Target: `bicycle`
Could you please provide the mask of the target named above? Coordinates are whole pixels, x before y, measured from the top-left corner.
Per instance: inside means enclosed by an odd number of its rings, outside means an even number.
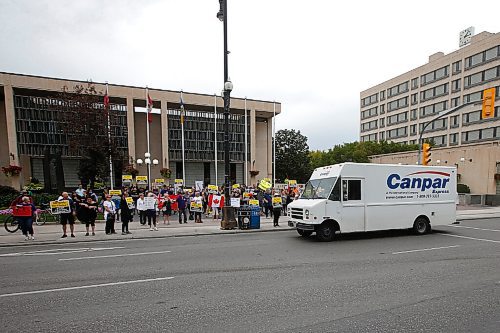
[[[49,204],[43,203],[40,205],[42,209],[36,211],[34,221],[36,225],[40,226],[46,223],[47,222],[57,222],[58,220],[58,215],[54,215],[51,210],[49,206]]]
[[[12,233],[16,232],[20,227],[20,225],[18,221],[14,216],[10,215],[6,217],[4,221],[4,227],[7,232]]]

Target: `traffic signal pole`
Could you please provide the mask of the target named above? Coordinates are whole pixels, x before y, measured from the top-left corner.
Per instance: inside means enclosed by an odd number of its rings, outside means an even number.
[[[469,102],[464,104],[463,104],[443,113],[437,117],[425,123],[421,131],[420,132],[418,142],[419,147],[418,156],[418,164],[422,165],[422,153],[423,139],[422,137],[427,127],[433,122],[449,115],[467,106],[475,104],[477,102]]]

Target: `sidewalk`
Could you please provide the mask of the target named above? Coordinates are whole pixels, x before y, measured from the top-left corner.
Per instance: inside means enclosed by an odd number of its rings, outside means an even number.
[[[104,221],[96,221],[96,236],[85,236],[86,231],[85,225],[78,222],[75,223],[75,238],[70,237],[70,233],[69,224],[67,227],[67,238],[61,238],[62,234],[62,226],[59,224],[46,224],[42,226],[33,225],[35,240],[25,241],[23,236],[20,230],[14,233],[9,233],[2,228],[0,232],[0,247],[29,245],[34,244],[62,244],[82,242],[130,239],[158,238],[222,234],[248,233],[255,232],[282,231],[289,230],[286,217],[280,217],[280,227],[273,227],[273,220],[270,218],[261,217],[260,222],[260,229],[254,229],[242,230],[238,229],[228,230],[220,230],[221,220],[214,220],[212,217],[204,218],[202,223],[197,223],[190,221],[186,224],[179,224],[177,214],[170,218],[170,225],[164,224],[161,215],[157,220],[158,231],[151,231],[148,225],[140,225],[138,216],[135,216],[134,222],[129,223],[129,230],[132,234],[124,235],[121,234],[122,224],[119,222],[115,223],[115,228],[116,234],[108,235],[105,234],[105,225]]]
[[[85,236],[85,226],[78,222],[75,225],[75,238],[69,237],[69,225],[68,228],[68,237],[62,240],[62,227],[58,224],[48,224],[41,226],[34,225],[35,237],[35,241],[25,241],[19,229],[16,233],[8,233],[3,228],[0,232],[0,247],[15,246],[19,246],[31,244],[62,244],[84,242],[114,240],[133,239],[156,238],[206,235],[221,234],[227,234],[261,232],[284,231],[291,230],[287,225],[287,218],[283,216],[280,219],[280,227],[273,227],[273,223],[271,218],[261,217],[260,229],[238,230],[240,229],[228,230],[220,230],[220,220],[213,220],[211,217],[203,219],[204,223],[195,223],[189,220],[187,224],[179,224],[176,214],[171,219],[170,225],[163,224],[161,215],[158,220],[158,231],[150,231],[148,225],[142,226],[138,221],[138,217],[135,215],[135,221],[129,224],[129,229],[132,234],[125,235],[121,235],[121,223],[116,223],[115,228],[117,233],[112,235],[105,235],[104,229],[105,225],[102,221],[96,222],[96,236]],[[457,211],[457,221],[461,221],[488,218],[500,218],[500,207],[468,206],[458,206]]]

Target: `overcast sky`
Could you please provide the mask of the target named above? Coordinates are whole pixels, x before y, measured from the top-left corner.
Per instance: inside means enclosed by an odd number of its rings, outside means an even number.
[[[245,0],[228,0],[229,75],[234,85],[233,96],[282,102],[282,114],[276,118],[277,129],[296,129],[307,135],[310,149],[327,149],[337,144],[359,140],[359,96],[361,91],[426,63],[429,55],[439,51],[449,53],[457,49],[459,32],[472,25],[476,31],[500,32],[500,1],[412,1]],[[217,0],[0,0],[0,71],[82,80],[91,79],[95,81],[212,94],[221,92],[223,84],[223,44],[222,23],[215,17],[220,5]]]

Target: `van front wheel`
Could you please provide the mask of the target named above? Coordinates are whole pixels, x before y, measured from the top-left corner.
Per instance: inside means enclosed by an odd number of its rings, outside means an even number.
[[[305,230],[297,229],[298,234],[303,237],[307,237],[311,236],[312,232],[313,231],[307,230]]]
[[[333,225],[330,223],[324,223],[317,227],[316,234],[319,240],[327,242],[328,241],[332,241],[334,237],[335,233],[335,229]]]
[[[420,216],[415,221],[413,227],[413,232],[417,235],[423,235],[427,233],[429,233],[431,228],[428,220],[424,217]]]

